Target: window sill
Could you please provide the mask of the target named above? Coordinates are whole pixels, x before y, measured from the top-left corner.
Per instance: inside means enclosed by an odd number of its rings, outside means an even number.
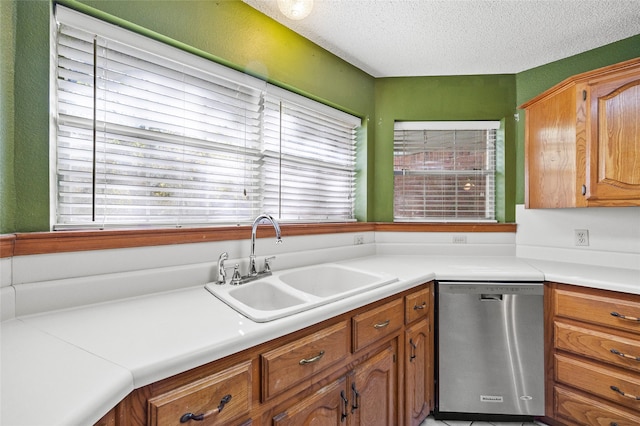
[[[116,230],[37,232],[0,235],[0,258],[25,255],[138,247],[218,241],[247,239],[251,231],[251,226],[221,226],[221,227],[174,229]],[[357,232],[501,232],[512,233],[516,231],[517,224],[487,223],[384,223],[362,222],[356,223],[309,224],[285,224],[281,226],[283,236],[297,236]],[[259,227],[258,238],[274,236],[272,228]]]

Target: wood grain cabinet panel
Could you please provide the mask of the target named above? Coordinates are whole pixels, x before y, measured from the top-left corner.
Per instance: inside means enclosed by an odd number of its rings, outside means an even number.
[[[430,322],[426,319],[418,321],[406,330],[405,335],[406,348],[405,353],[405,424],[412,426],[418,426],[433,408],[433,383],[434,367],[432,361],[433,346]]]
[[[530,208],[555,208],[601,206],[639,206],[640,200],[640,59],[635,59],[574,76],[560,83],[519,107],[526,110],[525,137],[525,207]]]
[[[397,299],[386,304],[363,313],[354,316],[352,320],[353,334],[353,351],[355,352],[401,329],[404,324],[404,304],[402,299]]]
[[[554,386],[554,405],[557,416],[562,418],[566,422],[573,426],[595,425],[600,426],[609,426],[613,425],[622,426],[636,426],[640,424],[640,415],[637,411],[633,412],[602,403],[595,399],[587,397],[582,394],[575,392],[561,386]]]
[[[556,382],[566,384],[587,392],[591,394],[635,410],[640,410],[640,398],[640,376],[615,369],[609,368],[589,361],[556,354],[555,361]]]
[[[349,351],[349,328],[346,320],[326,328],[261,355],[263,400],[267,400],[312,376],[322,370],[346,358]]]
[[[273,426],[336,426],[343,425],[350,408],[348,404],[347,396],[346,376],[322,388],[310,396],[296,403],[288,409],[273,418]]]
[[[148,402],[148,426],[177,425],[183,423],[196,423],[202,425],[223,425],[235,420],[246,420],[249,416],[252,398],[252,373],[251,362],[247,361],[205,378],[193,382],[152,398]]]
[[[562,350],[586,356],[590,358],[602,361],[640,373],[640,340],[634,338],[630,335],[621,335],[620,333],[606,332],[601,331],[566,323],[561,321],[556,321],[554,325],[554,337],[555,347]]]
[[[589,92],[590,112],[588,116],[589,130],[587,141],[588,160],[587,171],[586,198],[591,205],[626,204],[637,205],[640,200],[640,70],[624,70],[601,79],[596,78],[589,82]]]
[[[431,306],[431,292],[430,288],[426,288],[414,292],[406,296],[405,297],[405,323],[409,324],[421,318],[426,318],[430,312]]]
[[[600,291],[582,291],[557,289],[554,294],[555,315],[612,328],[631,332],[640,333],[640,296],[618,294],[614,292]]]

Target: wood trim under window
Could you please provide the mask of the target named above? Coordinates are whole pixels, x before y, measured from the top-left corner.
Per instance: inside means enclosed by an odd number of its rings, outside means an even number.
[[[0,257],[39,254],[152,246],[204,242],[249,239],[251,226],[228,226],[221,227],[178,229],[68,231],[23,233],[0,235]],[[283,236],[297,236],[357,232],[475,232],[503,232],[512,233],[516,231],[517,224],[450,223],[376,223],[365,222],[359,223],[308,224],[285,224],[281,226]],[[273,230],[269,227],[259,227],[258,238],[273,236]]]

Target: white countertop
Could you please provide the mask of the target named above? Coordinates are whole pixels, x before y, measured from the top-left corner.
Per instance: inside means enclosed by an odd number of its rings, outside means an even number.
[[[436,278],[443,280],[499,280],[536,281],[549,280],[640,294],[640,271],[627,270],[521,259],[509,256],[395,256],[389,255],[352,259],[341,263],[368,271],[390,273],[400,278],[397,282],[292,316],[264,323],[256,323],[242,316],[212,295],[202,286],[30,316],[25,316],[2,323],[2,399],[0,423],[4,425],[69,424],[92,424],[134,389],[292,332]]]

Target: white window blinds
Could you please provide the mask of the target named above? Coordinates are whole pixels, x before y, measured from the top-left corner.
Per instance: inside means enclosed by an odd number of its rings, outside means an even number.
[[[326,156],[334,151],[331,134],[334,130],[332,117],[339,117],[352,137],[341,142],[354,149],[356,118],[272,86],[194,55],[57,5],[55,115],[56,151],[54,192],[56,196],[55,228],[80,226],[173,225],[249,222],[263,210],[280,217],[304,220],[351,220],[354,209],[336,205],[325,188],[344,184],[350,189],[341,195],[352,202],[354,157],[346,156],[350,176],[342,176]],[[304,105],[305,119],[291,119],[288,112],[272,120],[273,114],[265,104],[284,104],[280,91]],[[288,156],[293,151],[313,165],[292,167]],[[323,213],[307,204],[315,196],[316,205],[328,206]],[[280,135],[276,139],[283,147],[274,145],[272,132]],[[313,174],[331,176],[324,181]],[[267,91],[276,93],[266,102]],[[296,134],[289,131],[293,121]],[[315,126],[318,117],[325,121]]]
[[[495,158],[496,130],[499,126],[499,122],[396,122],[394,128],[394,221],[495,221]]]
[[[290,100],[283,92],[274,91],[266,97],[264,135],[265,159],[264,173],[266,182],[280,181],[280,188],[266,189],[264,195],[264,206],[269,211],[279,212],[280,218],[291,221],[306,220],[325,221],[348,220],[353,219],[355,184],[355,130],[358,123],[351,117],[345,114],[341,116],[332,111],[317,108],[313,110]]]

